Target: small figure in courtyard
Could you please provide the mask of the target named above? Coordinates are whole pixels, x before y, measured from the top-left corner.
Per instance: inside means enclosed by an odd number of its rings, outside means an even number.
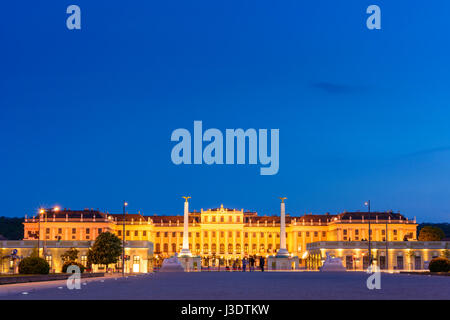
[[[265,261],[264,257],[261,256],[260,259],[260,266],[261,272],[264,272],[264,267]]]

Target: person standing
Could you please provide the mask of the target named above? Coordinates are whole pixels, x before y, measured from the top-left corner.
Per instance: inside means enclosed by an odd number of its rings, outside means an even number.
[[[242,261],[242,269],[244,273],[246,270],[247,259],[244,257],[244,259]]]
[[[261,256],[260,259],[259,263],[260,265],[261,272],[264,272],[264,267],[265,261],[264,257]]]

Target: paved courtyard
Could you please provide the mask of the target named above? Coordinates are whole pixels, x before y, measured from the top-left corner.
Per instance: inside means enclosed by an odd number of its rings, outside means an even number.
[[[183,299],[205,300],[210,299],[301,299],[444,299],[450,299],[450,277],[440,276],[428,276],[397,274],[381,274],[381,290],[368,290],[366,286],[367,274],[360,272],[334,273],[306,272],[203,272],[199,273],[160,273],[132,276],[125,278],[117,277],[82,279],[82,285],[80,290],[68,290],[65,281],[57,281],[38,283],[30,283],[0,286],[0,299],[163,299],[174,300]]]

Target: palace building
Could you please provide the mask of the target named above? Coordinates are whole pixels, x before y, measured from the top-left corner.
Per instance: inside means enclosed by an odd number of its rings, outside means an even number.
[[[115,233],[121,240],[124,236],[126,242],[152,242],[153,253],[152,262],[157,266],[163,259],[181,251],[183,240],[183,215],[149,216],[141,214],[114,214],[87,209],[79,211],[64,209],[42,211],[38,216],[24,219],[24,240],[37,240],[40,234],[40,241],[93,241],[100,233],[108,231]],[[255,212],[225,208],[221,204],[219,208],[189,212],[189,247],[192,254],[202,256],[202,265],[225,265],[251,255],[265,257],[275,254],[280,247],[280,215],[260,216]],[[369,238],[369,214],[365,212],[344,212],[337,214],[308,214],[297,216],[286,214],[286,245],[289,253],[299,257],[301,266],[308,266],[308,245],[313,243],[336,242],[366,242]],[[388,240],[392,242],[408,240],[412,241],[416,240],[416,221],[408,219],[401,214],[388,211],[388,212],[370,212],[371,240],[377,242]],[[125,236],[122,231],[125,222]]]

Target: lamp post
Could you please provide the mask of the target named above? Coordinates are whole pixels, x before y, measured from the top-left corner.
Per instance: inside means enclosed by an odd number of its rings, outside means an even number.
[[[124,200],[123,207],[123,225],[122,244],[122,265],[122,275],[124,278],[125,274],[125,235],[125,226],[126,210],[126,206],[129,204],[125,201]]]
[[[369,260],[369,266],[373,265],[372,264],[371,246],[371,219],[370,204],[370,200],[368,200],[365,204],[368,208],[368,242]]]
[[[388,222],[389,218],[387,218],[386,219],[385,224],[386,226],[385,231],[386,249],[386,255],[385,259],[386,271],[390,270],[389,269],[388,258],[389,260],[388,251]],[[390,213],[388,213],[388,217],[390,216]]]
[[[39,211],[38,218],[38,244],[37,248],[38,252],[38,257],[40,257],[40,236],[41,230],[40,225],[41,215],[45,213],[45,210],[44,209],[40,209]]]

